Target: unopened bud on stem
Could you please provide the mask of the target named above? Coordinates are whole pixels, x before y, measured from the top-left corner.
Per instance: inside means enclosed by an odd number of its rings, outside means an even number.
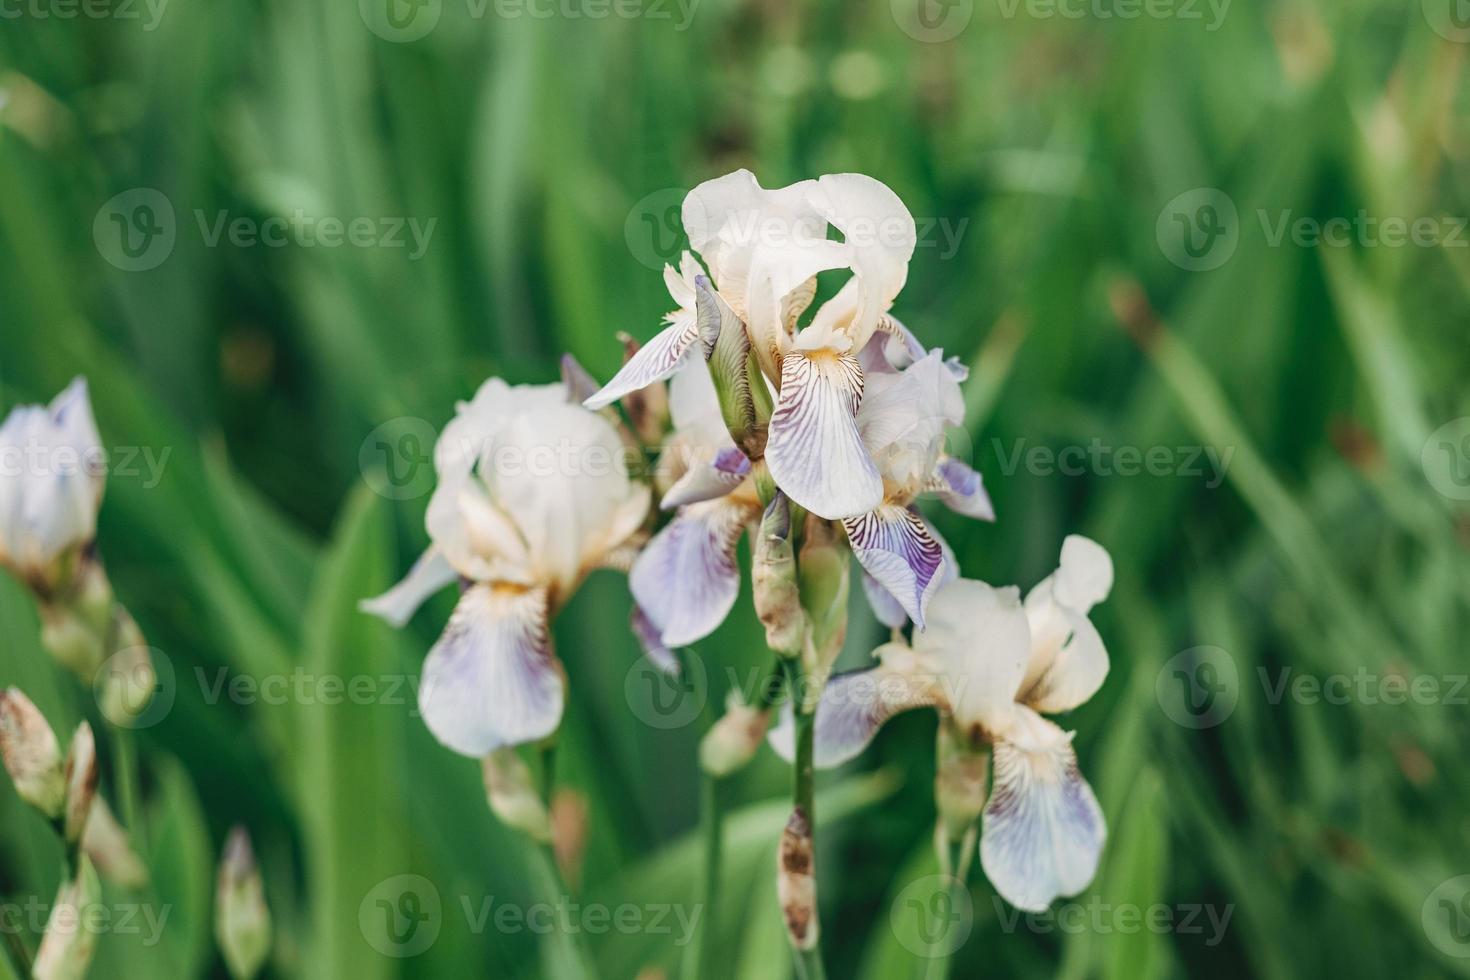
[[[985,806],[989,756],[985,749],[973,747],[964,740],[955,737],[949,724],[941,722],[937,739],[937,765],[935,781],[935,800],[941,826],[949,842],[963,839],[979,818]]]
[[[550,819],[545,805],[537,791],[529,768],[512,747],[504,747],[487,754],[482,761],[482,772],[490,808],[502,822],[523,832],[539,842],[551,841]]]
[[[806,671],[814,676],[825,678],[842,647],[846,637],[851,553],[844,537],[834,522],[808,514],[798,566],[802,604],[811,624]]]
[[[61,816],[66,795],[66,784],[59,744],[51,727],[39,710],[19,689],[12,687],[0,694],[0,755],[21,799],[49,818],[55,819]]]
[[[784,494],[777,493],[765,511],[754,542],[752,575],[754,602],[757,614],[765,628],[768,647],[785,657],[800,655],[807,624],[803,609],[791,536],[790,504]]]
[[[779,900],[793,949],[804,951],[816,948],[819,936],[813,839],[810,821],[800,807],[794,809],[782,834],[778,851],[777,884]]]
[[[667,389],[664,382],[657,382],[623,396],[621,400],[635,434],[647,447],[662,444],[669,423],[670,417]],[[627,333],[619,332],[616,338],[624,345],[624,363],[629,362],[641,347],[640,343]]]
[[[73,738],[65,763],[66,797],[63,827],[65,840],[69,848],[80,844],[94,801],[99,777],[94,734],[90,724],[84,721],[79,726]]]
[[[263,882],[247,830],[237,826],[230,833],[218,868],[216,899],[215,934],[226,965],[234,980],[253,980],[266,962],[272,943],[272,921],[264,897]]]
[[[701,741],[699,750],[701,767],[710,777],[723,778],[745,766],[759,748],[765,736],[769,718],[768,709],[745,704],[738,692],[732,691],[727,700],[726,712],[711,728]]]
[[[89,924],[88,912],[100,899],[100,885],[95,871],[88,860],[82,858],[74,877],[63,882],[51,910],[33,968],[32,980],[81,980],[86,974],[94,953],[98,934],[97,929]]]

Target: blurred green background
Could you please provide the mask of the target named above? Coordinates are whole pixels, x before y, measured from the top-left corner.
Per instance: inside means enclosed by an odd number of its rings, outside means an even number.
[[[828,172],[863,171],[892,185],[919,220],[920,244],[895,312],[927,343],[970,360],[969,441],[1001,515],[993,527],[934,513],[968,576],[1029,587],[1050,571],[1065,533],[1093,535],[1113,552],[1118,587],[1094,614],[1114,660],[1103,692],[1065,721],[1108,816],[1110,843],[1074,918],[1014,919],[977,871],[954,976],[1470,976],[1470,789],[1466,630],[1470,622],[1470,422],[1469,274],[1468,11],[1461,0],[1238,0],[1233,4],[980,0],[806,3],[650,0],[641,3],[303,0],[69,8],[63,0],[6,4],[0,46],[0,401],[41,401],[84,372],[114,464],[98,540],[119,591],[174,674],[171,709],[141,734],[155,905],[172,911],[159,943],[103,935],[93,977],[223,976],[211,938],[213,862],[231,824],[251,828],[279,932],[270,977],[551,976],[536,932],[473,926],[484,899],[524,906],[547,898],[524,847],[487,812],[476,765],[436,746],[400,690],[367,705],[235,703],[209,694],[218,676],[412,676],[452,604],[442,595],[399,635],[353,608],[399,576],[420,548],[427,483],[389,479],[380,438],[403,465],[486,376],[551,381],[566,350],[604,379],[618,366],[617,329],[647,339],[669,305],[657,267],[678,253],[677,202],[694,183],[746,165],[769,187]],[[747,590],[727,627],[695,652],[707,680],[675,719],[636,708],[643,685],[623,577],[604,571],[587,583],[556,627],[573,688],[557,766],[588,813],[579,900],[607,905],[696,902],[697,740],[731,685],[765,661]],[[821,914],[832,977],[920,976],[905,889],[933,874],[933,714],[902,716],[857,763],[821,779]],[[771,880],[787,770],[767,751],[728,788],[733,817],[717,942],[730,976],[777,977],[790,970]],[[22,685],[62,729],[96,704],[39,649],[33,604],[8,578],[0,583],[0,683]],[[12,902],[54,894],[59,852],[7,784],[0,787],[0,891]],[[421,875],[443,902],[435,942],[417,957],[386,956],[372,926],[374,888],[398,875]],[[606,977],[676,974],[678,925],[586,936]],[[371,220],[362,245],[251,241],[247,230],[295,216]],[[1096,446],[1158,452],[1153,473],[1091,462],[1064,472],[1016,453]],[[1432,221],[1432,235],[1396,245],[1361,222],[1325,244],[1291,228],[1359,215]],[[1282,677],[1365,677],[1345,699],[1274,694]],[[844,663],[858,665],[882,635],[858,599]],[[1383,704],[1385,677],[1438,681],[1425,703]],[[1139,928],[1127,912],[1158,904],[1176,928]],[[405,225],[391,246],[391,219],[412,219],[429,234],[420,252]],[[1202,447],[1229,461],[1219,480]]]

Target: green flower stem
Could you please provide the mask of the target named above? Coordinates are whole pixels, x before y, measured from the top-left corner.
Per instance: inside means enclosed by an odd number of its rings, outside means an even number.
[[[961,838],[950,838],[945,835],[941,824],[938,836],[939,840],[941,873],[949,878],[949,886],[952,908],[963,900],[961,895],[967,888],[968,875],[977,849],[979,827],[977,822],[971,824]],[[943,954],[932,957],[927,962],[922,975],[925,980],[947,980],[950,972],[953,950],[946,950]]]
[[[783,660],[787,678],[788,695],[792,700],[795,722],[795,751],[793,765],[792,794],[793,808],[802,810],[811,828],[812,838],[812,854],[816,851],[814,798],[815,792],[814,738],[816,704],[804,697],[804,670],[801,657],[790,657]],[[798,975],[803,980],[826,980],[821,954],[820,937],[817,941],[810,949],[793,949]]]
[[[547,975],[577,980],[593,980],[597,975],[580,933],[552,929],[552,946],[547,952],[548,966]],[[560,871],[553,844],[547,841],[533,849],[532,873],[540,879],[540,890],[554,903],[571,898],[571,891]],[[556,744],[554,737],[541,744],[541,795],[549,813],[555,773]]]

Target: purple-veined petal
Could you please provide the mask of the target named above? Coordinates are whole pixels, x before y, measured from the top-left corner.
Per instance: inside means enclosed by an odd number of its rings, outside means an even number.
[[[583,402],[585,407],[594,410],[604,408],[628,394],[670,377],[678,370],[697,347],[699,356],[707,358],[717,337],[717,332],[711,332],[711,326],[685,311],[673,315],[668,325],[638,351],[600,391]]]
[[[402,580],[379,596],[359,601],[359,610],[379,617],[396,628],[401,628],[430,596],[457,579],[457,573],[437,547],[431,546],[422,554]]]
[[[680,673],[681,667],[675,655],[663,641],[659,630],[642,608],[635,603],[630,618],[630,626],[644,653],[653,664],[666,673],[676,675]]]
[[[907,508],[896,505],[885,505],[860,517],[845,519],[843,523],[855,556],[867,572],[894,597],[919,628],[923,630],[928,602],[944,581],[945,556],[943,548],[930,532],[922,517]]]
[[[909,619],[901,603],[880,583],[864,569],[862,573],[862,583],[865,595],[878,621],[891,629],[901,629]]]
[[[835,520],[867,513],[882,503],[883,481],[863,442],[856,423],[856,414],[863,395],[863,377],[855,357],[825,351],[812,355],[792,351],[782,361],[782,383],[779,399],[770,424],[766,458],[773,479],[791,500],[821,517]]]
[[[477,585],[468,590],[461,598],[445,630],[425,661],[418,703],[427,726],[441,743],[460,754],[478,758],[499,747],[525,743],[550,735],[559,724],[563,708],[565,686],[562,671],[551,650],[547,624],[547,591]]]
[[[740,485],[749,474],[751,469],[750,460],[736,447],[726,447],[715,455],[713,459],[697,461],[670,487],[660,503],[662,509],[669,510],[685,505],[713,499],[726,495]]]
[[[824,687],[817,709],[813,736],[815,765],[820,768],[832,768],[855,758],[869,745],[882,725],[892,716],[907,710],[936,704],[932,687],[925,678],[912,678],[884,664],[874,667],[833,675]],[[789,702],[784,708],[777,724],[768,735],[769,744],[776,753],[788,761],[794,757],[795,728],[792,708]]]
[[[1080,774],[1071,735],[1023,706],[1018,706],[1016,726],[993,746],[993,788],[984,812],[980,854],[985,873],[1000,895],[1017,908],[1032,912],[1044,911],[1056,897],[1076,895],[1088,886],[1095,873],[1106,836],[1105,819],[1090,787]]]
[[[649,542],[630,573],[630,588],[638,604],[658,630],[662,642],[669,647],[686,646],[709,635],[723,622],[738,597],[740,577],[735,550],[749,515],[745,506],[730,500],[720,499],[686,506]]]
[[[996,519],[994,508],[979,472],[958,459],[947,457],[940,461],[936,469],[934,483],[941,501],[952,510],[964,516],[992,522]]]

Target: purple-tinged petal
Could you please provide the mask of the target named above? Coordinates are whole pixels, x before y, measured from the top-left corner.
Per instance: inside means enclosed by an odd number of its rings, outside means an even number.
[[[949,508],[962,515],[980,520],[993,522],[996,518],[993,504],[984,486],[982,474],[956,458],[943,458],[936,468],[934,482],[939,497]]]
[[[833,675],[826,684],[817,707],[814,732],[814,764],[820,768],[832,768],[851,760],[867,747],[886,720],[903,711],[936,704],[932,686],[925,678],[910,678],[900,671],[881,665],[875,667]],[[792,707],[787,703],[778,722],[767,735],[773,751],[788,761],[793,758],[795,730]]]
[[[462,596],[445,630],[425,661],[418,702],[427,726],[441,743],[460,754],[478,758],[497,748],[534,741],[555,732],[562,715],[565,685],[562,672],[551,650],[547,624],[547,591],[477,585]]]
[[[793,351],[782,359],[782,383],[779,398],[770,426],[766,458],[773,479],[791,500],[820,517],[835,520],[867,513],[882,503],[883,481],[860,435],[855,417],[863,395],[863,375],[855,357],[824,351],[809,354]]]
[[[842,521],[855,556],[869,574],[893,596],[920,629],[924,628],[926,610],[929,600],[943,582],[946,563],[944,550],[921,517],[909,509],[895,505],[885,505],[864,515]]]
[[[596,380],[571,353],[562,354],[560,363],[562,382],[566,389],[568,401],[573,404],[579,404],[594,396],[601,387]]]
[[[670,377],[692,356],[708,357],[718,335],[718,325],[685,313],[675,313],[668,326],[637,351],[605,387],[582,403],[593,410],[604,408],[628,394]],[[698,355],[690,355],[697,347]]]
[[[359,601],[359,610],[379,617],[396,628],[402,627],[431,595],[458,578],[456,571],[437,547],[431,546],[420,557],[401,581],[379,596]]]
[[[864,569],[862,575],[862,583],[865,595],[878,621],[891,629],[901,629],[908,621],[908,616],[903,607],[896,598]]]
[[[980,853],[984,870],[999,894],[1017,908],[1032,912],[1043,912],[1056,897],[1076,895],[1086,888],[1094,876],[1106,835],[1105,821],[1094,794],[1079,772],[1071,735],[1023,706],[1017,706],[1017,719],[1013,729],[994,745],[992,792],[984,812]]]
[[[712,460],[695,462],[669,489],[660,503],[661,509],[670,510],[685,505],[713,499],[726,495],[740,485],[750,473],[751,463],[744,453],[734,447],[727,447],[717,453]]]
[[[723,622],[738,597],[740,577],[735,550],[749,514],[745,505],[721,499],[689,505],[681,509],[672,521],[649,542],[630,573],[630,587],[636,601],[659,632],[662,642],[669,647],[684,647],[709,635]]]
[[[635,603],[630,618],[630,624],[635,637],[649,660],[658,668],[668,674],[677,675],[681,673],[681,667],[674,653],[662,640],[658,629],[642,608]]]

